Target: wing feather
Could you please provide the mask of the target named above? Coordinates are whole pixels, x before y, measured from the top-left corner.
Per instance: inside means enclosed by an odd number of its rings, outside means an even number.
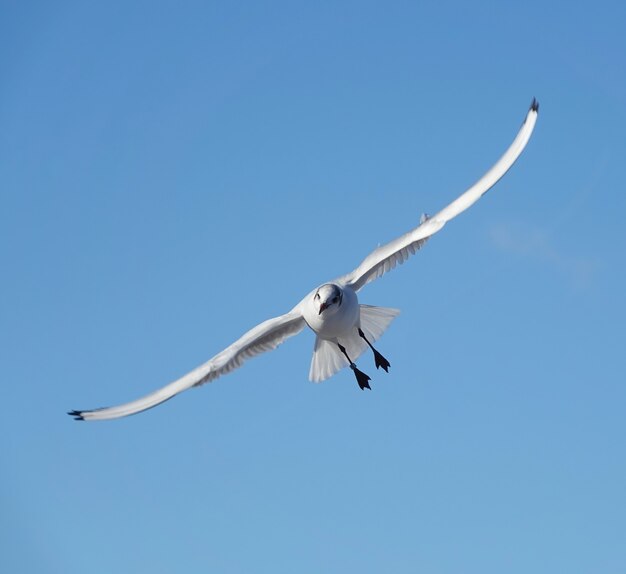
[[[291,312],[281,316],[267,320],[250,330],[234,343],[203,364],[179,379],[154,392],[134,401],[117,406],[85,411],[72,411],[68,413],[79,420],[102,420],[118,418],[138,413],[153,407],[192,387],[201,385],[214,380],[220,376],[228,373],[239,367],[248,359],[260,354],[274,349],[286,339],[299,333],[305,327],[305,322],[297,306]]]
[[[526,146],[534,129],[538,113],[538,103],[534,98],[525,119],[515,139],[503,155],[489,171],[459,197],[432,217],[422,216],[419,226],[400,237],[378,248],[368,255],[358,267],[350,273],[339,278],[334,282],[351,287],[357,291],[370,282],[376,279],[405,261],[425,244],[429,237],[436,233],[449,221],[470,207],[498,182],[501,177],[511,168]]]

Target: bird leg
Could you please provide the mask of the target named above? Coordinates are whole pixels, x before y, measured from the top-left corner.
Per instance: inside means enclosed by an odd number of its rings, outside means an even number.
[[[373,352],[374,353],[375,363],[377,369],[382,367],[387,373],[390,366],[389,361],[377,351],[367,339],[362,331],[359,327],[358,331],[359,335],[368,345]]]
[[[357,380],[359,387],[363,390],[366,388],[371,390],[371,388],[368,381],[371,380],[369,376],[358,369],[355,363],[351,360],[346,351],[345,347],[338,343],[337,343],[340,350],[345,356],[349,360],[350,367],[353,371]]]

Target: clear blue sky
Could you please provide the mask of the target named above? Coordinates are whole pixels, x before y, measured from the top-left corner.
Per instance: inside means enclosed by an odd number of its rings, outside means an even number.
[[[15,573],[397,573],[626,573],[626,373],[625,348],[626,84],[624,2],[187,2],[59,2],[3,2],[0,8],[0,205],[2,407],[0,419],[0,571]],[[308,331],[218,381],[133,418],[101,423],[75,423],[65,411],[126,402],[163,385],[211,357],[256,323],[289,310],[309,289],[353,268],[372,248],[415,226],[422,212],[435,213],[482,175],[512,141],[534,95],[542,104],[536,131],[522,158],[490,194],[443,230],[411,261],[362,291],[361,302],[397,307],[403,311],[378,346],[393,364],[389,375],[375,372],[367,356],[360,365],[373,376],[372,392],[361,392],[347,369],[319,386],[306,381],[314,336]]]

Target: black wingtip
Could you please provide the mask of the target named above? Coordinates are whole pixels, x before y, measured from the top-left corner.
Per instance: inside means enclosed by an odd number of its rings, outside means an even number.
[[[539,103],[535,97],[534,96],[531,104],[530,109],[535,112],[538,112],[539,108]]]
[[[81,413],[81,411],[72,410],[66,413],[74,418],[74,420],[83,421],[85,420]]]

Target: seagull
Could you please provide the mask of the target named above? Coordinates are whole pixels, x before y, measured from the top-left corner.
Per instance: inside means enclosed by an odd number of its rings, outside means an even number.
[[[470,207],[498,182],[514,163],[527,145],[536,124],[539,106],[537,100],[533,99],[524,121],[512,144],[487,173],[455,200],[433,216],[422,215],[418,226],[394,240],[375,249],[351,272],[316,288],[305,296],[295,307],[285,314],[265,321],[251,329],[235,342],[206,362],[182,377],[154,392],[136,400],[116,406],[90,410],[73,410],[67,413],[77,420],[106,420],[129,416],[157,406],[185,390],[210,382],[240,367],[247,359],[274,349],[287,339],[299,333],[307,326],[316,334],[309,376],[310,381],[319,382],[327,379],[343,368],[349,366],[360,389],[371,389],[369,382],[371,378],[357,367],[355,361],[368,348],[372,351],[376,368],[388,372],[391,363],[373,345],[382,335],[399,312],[397,309],[359,304],[357,293],[366,285],[402,263],[422,247],[429,238],[443,228],[446,223]]]

